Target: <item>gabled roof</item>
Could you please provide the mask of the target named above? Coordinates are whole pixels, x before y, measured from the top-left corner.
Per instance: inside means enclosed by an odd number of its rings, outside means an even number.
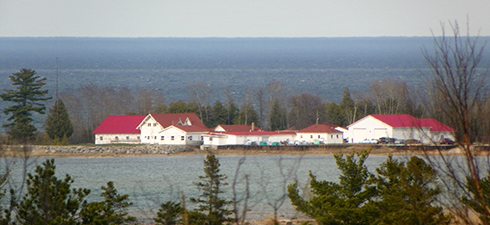
[[[210,131],[206,128],[203,128],[195,126],[189,126],[175,125],[171,125],[167,127],[162,131],[161,132],[174,128],[175,128],[179,129],[188,133],[195,132],[208,132]]]
[[[221,127],[224,131],[225,132],[247,132],[252,131],[252,126],[248,125],[218,125],[215,129],[216,132],[219,127]],[[256,127],[254,127],[254,131],[261,131],[261,129]]]
[[[372,117],[394,128],[408,128],[412,127],[415,128],[426,127],[430,128],[430,131],[437,132],[454,132],[454,129],[434,119],[430,118],[419,119],[407,114],[388,114],[384,115],[376,114],[372,114],[374,115],[369,115],[359,120],[348,126],[349,127],[367,118]]]
[[[296,133],[296,132],[278,131],[254,131],[252,132],[226,132],[221,134],[223,134],[241,136],[247,136],[249,135],[260,136],[267,135],[265,136],[280,135],[295,135]]]
[[[369,115],[392,127],[421,127],[420,121],[416,118],[408,114],[388,114],[384,115],[376,114],[372,114],[374,115]]]
[[[442,123],[437,120],[430,118],[426,118],[428,119],[419,119],[423,127],[430,127],[430,131],[435,132],[454,132],[454,129]]]
[[[154,118],[162,128],[165,128],[172,125],[178,126],[176,125],[191,126],[196,126],[201,128],[208,129],[207,128],[197,116],[195,113],[154,113],[146,116],[145,120],[141,122],[138,126],[138,127],[144,125],[145,122],[150,118]]]
[[[330,124],[326,123],[328,124],[315,124],[298,131],[298,133],[343,133],[335,129],[337,126]]]
[[[141,132],[137,128],[138,126],[143,120],[146,116],[144,115],[111,115],[104,119],[101,123],[92,133],[95,134],[138,134]]]
[[[150,114],[161,126],[166,127],[170,126],[171,125],[179,125],[179,123],[185,123],[187,119],[191,122],[190,126],[195,126],[203,128],[207,128],[197,116],[195,113],[157,113],[155,114]]]

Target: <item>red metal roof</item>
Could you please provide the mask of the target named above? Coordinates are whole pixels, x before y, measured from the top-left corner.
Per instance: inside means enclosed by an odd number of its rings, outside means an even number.
[[[430,127],[430,131],[439,132],[454,132],[454,129],[442,123],[437,120],[429,118],[425,119],[419,119],[421,122],[422,126],[426,127]]]
[[[420,127],[420,123],[417,118],[407,114],[388,114],[384,115],[375,114],[371,115],[369,115],[387,124],[392,127]]]
[[[177,126],[180,123],[178,122],[185,123],[186,119],[188,118],[193,126],[196,126],[201,128],[208,129],[207,128],[197,116],[195,113],[157,113],[153,114],[150,114],[161,126],[165,128],[171,125]]]
[[[252,126],[248,125],[218,125],[221,126],[225,131],[226,132],[248,132],[252,130]],[[256,127],[255,126],[254,131],[260,131],[261,129]]]
[[[423,119],[419,119],[407,114],[399,114],[379,115],[369,115],[387,124],[392,127],[429,127],[431,131],[443,131],[454,132],[454,129],[434,119],[430,118]]]
[[[226,132],[223,134],[234,135],[242,135],[240,136],[251,135],[286,135],[297,134],[294,132],[289,132],[271,131],[255,131],[251,132]]]
[[[140,130],[136,129],[139,124],[141,123],[146,116],[144,115],[111,115],[104,119],[101,123],[92,133],[95,134],[139,134]]]
[[[335,126],[334,126],[331,124],[315,124],[298,131],[298,133],[343,133],[335,129]]]
[[[178,125],[180,126],[174,125],[173,126],[186,132],[209,132],[209,129],[196,126],[184,126]]]

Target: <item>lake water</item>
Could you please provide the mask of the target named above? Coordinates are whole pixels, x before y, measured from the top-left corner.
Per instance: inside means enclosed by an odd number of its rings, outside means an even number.
[[[55,158],[56,174],[59,179],[63,178],[65,174],[69,174],[75,181],[72,187],[82,187],[92,190],[88,200],[101,200],[97,197],[101,194],[100,187],[105,185],[109,181],[113,181],[120,194],[128,194],[134,205],[131,209],[131,213],[141,218],[153,218],[161,203],[171,200],[180,202],[180,193],[183,192],[187,199],[191,197],[198,197],[199,191],[193,183],[199,181],[198,176],[203,175],[203,161],[206,156],[167,156],[165,157],[131,157],[97,158],[62,157]],[[245,191],[245,174],[249,179],[250,197],[248,205],[250,210],[247,215],[247,219],[264,219],[273,215],[273,209],[270,205],[281,203],[280,199],[284,199],[283,205],[279,208],[278,215],[287,218],[298,216],[287,197],[281,197],[287,192],[286,186],[296,180],[304,186],[308,181],[308,171],[312,171],[320,180],[337,181],[339,174],[333,156],[218,156],[221,166],[221,173],[226,174],[229,185],[224,189],[226,198],[231,199],[232,195],[231,185],[236,174],[237,179],[236,186],[238,195],[243,195]],[[366,164],[371,172],[386,160],[386,156],[374,156],[369,157]],[[14,177],[19,176],[22,163],[18,158],[14,166]],[[32,162],[39,165],[48,158],[35,158]],[[239,160],[244,160],[243,166],[238,167]],[[188,201],[186,206],[193,207]],[[238,174],[236,169],[240,168]]]

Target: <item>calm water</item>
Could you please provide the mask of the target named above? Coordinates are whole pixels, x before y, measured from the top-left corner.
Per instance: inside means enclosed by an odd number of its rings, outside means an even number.
[[[57,177],[61,178],[68,173],[75,181],[72,187],[81,187],[92,190],[89,200],[99,200],[100,187],[112,180],[120,194],[129,194],[134,206],[130,211],[142,218],[152,218],[161,203],[169,200],[180,201],[180,193],[183,192],[187,198],[192,197],[198,197],[199,191],[193,183],[199,181],[198,176],[203,175],[203,161],[206,156],[170,156],[168,157],[132,157],[110,158],[81,158],[71,157],[55,158],[56,172]],[[237,192],[242,195],[245,189],[244,175],[248,175],[251,195],[248,206],[251,210],[247,215],[247,219],[262,219],[272,215],[271,205],[278,202],[286,191],[286,185],[298,180],[304,186],[308,181],[308,171],[312,171],[320,179],[332,181],[337,181],[339,175],[333,156],[219,156],[222,173],[228,176],[228,183],[232,183],[237,173]],[[294,217],[296,213],[286,196],[284,204],[279,208],[279,215],[283,215],[287,218]],[[386,160],[386,156],[370,156],[366,164],[372,172],[381,163]],[[230,199],[232,191],[229,184],[225,190],[225,196]],[[15,165],[14,173],[19,173],[21,164],[19,160]],[[241,158],[245,160],[238,173],[236,172]],[[47,158],[37,158],[33,162],[40,164]],[[187,203],[191,208],[193,204]]]

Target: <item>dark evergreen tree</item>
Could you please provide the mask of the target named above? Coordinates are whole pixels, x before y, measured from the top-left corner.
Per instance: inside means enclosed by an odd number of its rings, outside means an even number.
[[[310,172],[311,181],[310,184],[311,191],[314,196],[307,200],[304,199],[300,196],[297,182],[288,186],[288,195],[292,203],[298,211],[305,213],[315,218],[319,225],[336,224],[369,224],[375,216],[370,203],[371,199],[375,197],[375,189],[370,183],[372,175],[364,164],[368,156],[368,152],[363,152],[355,154],[353,153],[345,157],[339,153],[334,156],[338,167],[341,172],[338,183],[326,181],[320,181]]]
[[[87,189],[69,189],[74,180],[67,174],[63,180],[59,180],[55,175],[55,171],[54,158],[43,163],[42,166],[37,166],[35,170],[35,175],[29,174],[26,182],[27,186],[27,192],[18,205],[18,211],[16,217],[17,221],[21,224],[30,225],[45,225],[49,224],[56,225],[70,225],[79,223],[79,213],[85,201],[85,197],[91,192]]]
[[[237,106],[233,101],[228,101],[226,105],[227,114],[227,118],[226,119],[225,124],[229,125],[234,124],[234,122],[238,116],[239,112],[239,110]]]
[[[377,169],[376,186],[381,200],[375,203],[377,210],[380,210],[374,224],[397,224],[430,225],[449,224],[450,220],[443,212],[443,208],[435,205],[436,197],[440,194],[440,190],[437,184],[437,175],[435,170],[423,160],[414,156],[407,163],[397,161],[391,157]]]
[[[220,165],[219,161],[214,154],[209,153],[204,161],[204,176],[199,176],[200,182],[196,183],[197,188],[202,192],[199,198],[190,198],[191,202],[198,203],[199,205],[196,213],[190,215],[193,221],[202,220],[201,224],[216,225],[220,225],[224,222],[231,220],[228,217],[232,212],[226,208],[231,202],[221,197],[223,193],[222,187],[228,185],[225,180],[227,179],[226,175],[220,173]]]
[[[131,223],[136,221],[136,218],[128,215],[127,208],[133,204],[128,201],[128,194],[120,195],[114,185],[112,181],[108,182],[106,187],[100,187],[103,191],[100,196],[104,198],[104,201],[98,202],[92,202],[84,205],[83,209],[80,214],[81,214],[83,224],[94,224],[107,225],[126,224]]]
[[[182,218],[181,219],[184,208],[179,204],[181,203],[177,203],[170,201],[167,202],[162,204],[157,214],[157,217],[153,219],[157,224],[166,225],[176,225],[181,224]]]
[[[356,121],[357,117],[357,109],[353,100],[351,97],[350,91],[348,88],[344,88],[344,94],[341,101],[340,108],[342,109],[343,113],[344,120],[347,125],[352,123]],[[341,125],[344,126],[346,125]]]
[[[345,119],[344,113],[342,108],[334,102],[333,102],[326,104],[326,120],[330,123],[344,127],[348,125],[346,120]]]
[[[220,101],[216,101],[211,111],[210,121],[208,121],[209,123],[205,125],[208,127],[215,127],[218,125],[223,124],[227,124],[228,112],[227,110]]]
[[[72,135],[73,131],[73,127],[69,117],[68,113],[62,100],[58,98],[53,105],[51,109],[45,122],[46,128],[46,132],[52,140],[58,139],[56,140],[61,140],[64,138],[68,138]]]
[[[271,107],[271,111],[269,116],[269,120],[270,130],[273,131],[279,130],[283,130],[287,128],[287,115],[286,109],[280,106],[279,100],[275,99]]]
[[[12,85],[16,87],[16,90],[6,89],[4,93],[0,95],[3,101],[11,102],[13,105],[4,109],[4,113],[7,115],[11,115],[8,119],[9,123],[5,124],[4,127],[8,128],[8,132],[11,138],[25,142],[28,141],[34,140],[36,129],[32,124],[32,112],[44,114],[45,106],[39,102],[42,102],[51,99],[51,97],[43,97],[48,94],[48,90],[40,90],[45,84],[46,78],[41,78],[40,76],[36,76],[36,71],[29,69],[21,69],[19,73],[15,73],[8,78],[12,81]]]
[[[246,102],[242,104],[242,105],[238,115],[235,119],[234,124],[241,124],[250,125],[255,122],[255,126],[260,127],[260,120],[255,109],[252,104]]]

